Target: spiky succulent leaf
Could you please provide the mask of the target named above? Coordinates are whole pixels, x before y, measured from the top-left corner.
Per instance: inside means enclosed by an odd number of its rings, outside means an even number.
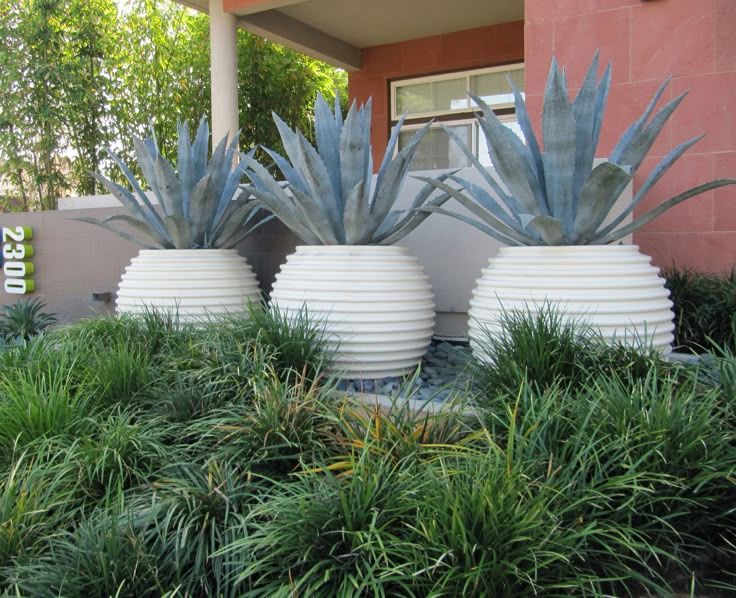
[[[593,60],[585,76],[582,86],[573,103],[573,114],[575,121],[575,147],[574,170],[572,185],[572,212],[576,213],[583,187],[593,167],[597,142],[595,132],[597,124],[596,113],[596,107],[598,62],[599,52],[596,52]]]
[[[543,108],[542,123],[543,140],[545,149],[543,155],[546,195],[551,216],[563,224],[563,236],[571,234],[574,223],[573,208],[573,180],[576,173],[575,163],[576,157],[576,132],[578,124],[575,119],[574,112],[555,59],[548,79]],[[528,212],[535,215],[540,212]]]
[[[308,192],[311,198],[316,199],[310,202],[310,206],[319,207],[319,212],[313,209],[310,213],[310,220],[318,224],[321,229],[331,228],[338,245],[344,243],[344,236],[342,226],[343,202],[332,185],[324,162],[322,158],[301,132],[297,132],[298,152],[298,169],[307,186]]]
[[[633,180],[630,167],[622,167],[609,162],[604,162],[594,168],[585,182],[581,191],[578,207],[575,217],[575,227],[576,235],[585,235],[589,231],[597,230],[625,188]],[[593,238],[576,237],[570,239],[568,244],[588,244]]]
[[[138,211],[142,214],[146,215],[146,220],[150,222],[151,226],[161,235],[165,235],[165,229],[162,219],[148,198],[147,194],[144,192],[130,169],[114,151],[108,149],[108,153],[114,162],[123,173],[126,179],[136,193],[136,197],[141,201],[139,205],[133,197],[134,206],[128,206],[122,200],[121,203],[130,211],[134,213]],[[96,173],[92,173],[95,178],[103,183],[104,186],[110,190],[113,184],[110,180],[110,185],[104,182],[108,180]],[[119,185],[115,187],[122,189]]]
[[[237,134],[229,145],[226,138],[219,143],[208,163],[209,128],[204,117],[198,127],[194,142],[190,143],[190,130],[187,122],[177,124],[179,136],[177,147],[178,172],[160,153],[153,129],[145,140],[135,139],[134,143],[141,171],[159,204],[163,217],[148,198],[130,170],[113,151],[109,152],[115,164],[119,166],[136,194],[98,174],[92,173],[120,202],[132,216],[118,216],[106,220],[82,219],[113,231],[126,239],[148,247],[150,244],[135,238],[126,231],[122,231],[110,225],[111,220],[126,221],[130,226],[154,240],[163,248],[202,248],[231,246],[227,240],[217,238],[227,225],[228,238],[232,243],[243,235],[233,233],[233,228],[243,227],[252,215],[251,211],[229,210],[243,174],[233,163],[236,154]],[[242,222],[224,222],[228,217],[242,218]]]
[[[347,198],[343,220],[346,239],[355,240],[361,238],[364,232],[365,228],[364,224],[370,217],[368,198],[368,194],[365,189],[365,180],[360,180],[350,192]]]
[[[192,148],[189,143],[190,135],[188,121],[177,122],[178,143],[177,148],[177,163],[178,175],[181,182],[181,209],[185,217],[189,217],[189,212],[191,197],[191,192],[194,186],[194,176]]]
[[[409,171],[410,165],[420,143],[430,125],[427,124],[415,134],[410,141],[387,166],[382,180],[379,185],[377,181],[370,208],[370,218],[366,225],[366,236],[371,237],[379,227],[381,222],[386,218],[398,198]]]
[[[559,219],[550,216],[542,215],[532,217],[525,223],[525,227],[536,231],[545,245],[565,245],[565,234],[563,224]]]
[[[415,178],[438,188],[457,201],[477,218],[476,220],[464,214],[451,212],[434,206],[419,207],[419,211],[428,211],[451,215],[459,219],[472,224],[489,235],[510,245],[538,244],[534,242],[528,242],[532,238],[531,233],[526,233],[506,224],[502,221],[496,218],[489,212],[485,210],[469,197],[460,191],[433,177],[415,176]],[[489,231],[495,231],[494,235]]]
[[[192,246],[206,248],[212,240],[207,238],[209,227],[209,222],[215,207],[216,198],[212,192],[213,183],[210,175],[207,175],[197,183],[191,193],[191,207],[188,221],[190,230]]]
[[[273,213],[288,227],[307,243],[314,244],[321,244],[319,237],[304,224],[302,209],[297,206],[294,196],[286,193],[282,187],[260,163],[251,157],[241,156],[241,167],[247,177],[251,180],[252,184],[242,186],[243,191],[248,195],[252,195],[263,203],[265,207]],[[297,192],[296,187],[292,187],[292,194]]]
[[[262,209],[260,203],[256,200],[250,198],[246,199],[239,199],[233,201],[229,209],[231,212],[226,219],[223,220],[224,224],[221,230],[215,231],[217,241],[215,248],[231,246],[236,245],[258,228],[273,218],[273,215],[268,215],[256,218]],[[254,224],[249,224],[255,220]]]
[[[335,117],[323,97],[318,95],[315,105],[315,135],[318,152],[323,157],[333,187],[337,193],[343,193],[343,186],[341,180],[340,157],[341,150],[340,145],[341,132]]]
[[[614,242],[633,232],[645,224],[646,224],[666,211],[688,199],[708,191],[725,186],[736,184],[736,178],[725,178],[711,181],[697,186],[679,194],[678,195],[663,202],[645,214],[635,219],[627,225],[614,230],[605,236],[599,239],[601,244]]]
[[[481,99],[471,95],[474,101],[481,107],[483,117],[478,117],[478,122],[486,137],[489,153],[497,171],[501,179],[517,202],[525,212],[537,215],[547,212],[546,205],[540,205],[537,198],[541,196],[540,184],[535,174],[533,165],[529,161],[524,144],[517,135],[502,123],[498,119],[491,109]]]
[[[362,108],[353,103],[344,122],[337,100],[334,114],[320,96],[315,107],[315,129],[318,147],[313,147],[299,131],[292,130],[274,113],[274,119],[282,140],[287,157],[265,148],[288,184],[289,192],[285,192],[267,170],[252,159],[242,159],[241,165],[251,184],[242,186],[245,192],[257,198],[277,217],[307,244],[372,244],[392,242],[406,234],[422,221],[427,215],[415,213],[403,219],[392,211],[419,142],[426,132],[426,127],[396,156],[392,157],[403,119],[395,126],[372,191],[372,162],[370,142],[370,101]],[[434,189],[429,188],[415,204],[422,205]],[[434,201],[439,205],[447,199],[446,193]]]
[[[655,109],[669,81],[665,81],[655,94],[642,115],[625,131],[606,162],[593,166],[611,80],[610,62],[596,86],[595,79],[598,66],[597,52],[577,96],[571,105],[563,72],[553,58],[545,94],[542,121],[545,151],[541,154],[521,93],[513,86],[518,121],[527,142],[526,148],[512,132],[505,128],[485,104],[471,95],[483,111],[476,118],[487,139],[489,151],[500,180],[509,192],[505,193],[459,137],[448,130],[450,136],[469,158],[498,199],[481,187],[456,177],[452,180],[464,186],[462,192],[436,180],[425,180],[455,198],[479,219],[435,208],[430,211],[444,213],[470,223],[497,239],[512,244],[606,244],[620,239],[672,207],[702,192],[736,183],[736,179],[720,179],[690,189],[672,198],[625,226],[620,225],[660,178],[700,137],[682,143],[665,156],[646,179],[628,206],[608,224],[603,224],[674,111],[684,98],[685,93],[668,102],[655,113]],[[522,223],[521,232],[514,222]]]
[[[182,197],[181,185],[172,165],[166,160],[162,156],[158,156],[155,162],[155,184],[162,202],[161,206],[166,216],[183,216]]]
[[[110,231],[116,234],[122,238],[135,244],[145,249],[155,249],[157,246],[146,243],[138,238],[125,231],[119,229],[113,226],[106,220],[102,220],[89,217],[80,217],[72,219],[74,220],[82,222],[90,223]]]

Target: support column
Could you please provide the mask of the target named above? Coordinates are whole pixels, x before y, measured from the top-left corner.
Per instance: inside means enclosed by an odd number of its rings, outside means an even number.
[[[238,76],[237,53],[237,16],[224,12],[223,5],[223,0],[209,0],[211,65],[212,143],[217,144],[226,134],[230,138],[237,133],[239,128],[238,109]]]

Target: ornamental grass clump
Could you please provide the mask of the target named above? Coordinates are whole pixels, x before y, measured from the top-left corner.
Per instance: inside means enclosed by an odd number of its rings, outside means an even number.
[[[675,268],[671,266],[664,269],[665,286],[669,289],[675,315],[675,346],[681,349],[696,353],[722,348],[736,349],[736,267],[730,273],[720,275]]]
[[[292,130],[277,115],[273,115],[286,152],[287,158],[270,149],[264,149],[272,159],[286,182],[285,186],[276,180],[270,172],[250,155],[242,156],[241,167],[252,183],[242,186],[245,192],[256,197],[280,220],[305,242],[311,245],[389,245],[399,240],[417,227],[430,214],[416,211],[420,206],[439,207],[450,197],[446,193],[430,199],[435,187],[426,184],[418,193],[408,211],[393,210],[419,144],[429,128],[429,124],[419,130],[409,143],[394,155],[404,117],[393,128],[375,183],[372,185],[373,167],[370,139],[371,121],[371,99],[362,107],[354,102],[344,121],[338,96],[335,100],[334,114],[322,96],[318,95],[315,106],[314,122],[316,147],[312,146],[302,132]]]
[[[466,222],[507,245],[596,245],[612,243],[633,232],[675,205],[706,191],[736,183],[734,178],[719,179],[698,185],[681,193],[625,224],[626,219],[668,170],[702,135],[683,142],[665,155],[638,187],[631,202],[616,216],[606,222],[620,195],[633,179],[649,151],[670,117],[687,93],[680,94],[655,113],[654,109],[669,83],[669,78],[660,87],[642,115],[627,129],[604,162],[594,164],[606,104],[611,83],[611,63],[597,83],[598,57],[597,52],[575,98],[571,103],[565,73],[553,58],[544,96],[542,119],[542,143],[536,138],[522,93],[509,81],[514,93],[516,114],[525,142],[504,125],[483,100],[470,94],[483,113],[475,116],[487,140],[488,151],[500,183],[487,170],[457,133],[445,126],[447,132],[479,173],[492,192],[455,175],[447,177],[462,187],[458,190],[439,180],[426,177],[417,177],[449,194],[471,212],[471,216],[445,210],[436,206],[421,206],[418,210],[440,212]]]

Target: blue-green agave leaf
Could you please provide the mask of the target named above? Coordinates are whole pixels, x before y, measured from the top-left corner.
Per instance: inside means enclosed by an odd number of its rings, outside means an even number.
[[[159,205],[163,206],[164,202],[161,196],[158,183],[155,163],[158,156],[157,150],[154,155],[150,153],[146,142],[139,140],[141,139],[133,138],[138,164],[147,183],[157,200]]]
[[[633,166],[631,170],[635,173],[651,148],[659,134],[674,110],[681,102],[687,93],[687,91],[669,102],[654,116],[649,124],[639,133],[634,138],[634,142],[629,145],[620,157],[619,163]]]
[[[450,198],[449,194],[445,193],[434,197],[429,201],[421,203],[407,211],[403,212],[404,216],[390,227],[385,228],[386,232],[379,230],[375,239],[375,243],[390,245],[404,237],[410,233],[420,225],[425,219],[431,215],[433,209],[439,208]],[[395,214],[399,215],[403,213],[398,211],[389,213],[389,218]],[[430,209],[426,211],[417,211],[418,207],[425,207]]]
[[[536,239],[525,231],[520,231],[506,224],[498,219],[460,191],[442,182],[430,177],[413,176],[418,180],[434,186],[455,199],[464,207],[479,219],[479,224],[483,223],[478,228],[484,231],[488,228],[496,229],[503,239],[512,240],[512,245],[531,245],[536,244]],[[429,211],[445,214],[467,222],[475,221],[463,214],[433,208]],[[420,212],[426,208],[419,208]],[[500,240],[498,236],[491,235]]]
[[[609,62],[601,78],[596,92],[594,125],[592,135],[592,143],[593,148],[597,148],[599,140],[608,97],[611,83],[612,64]]]
[[[575,220],[575,228],[576,236],[570,239],[571,244],[586,244],[592,241],[595,236],[595,232],[612,209],[618,198],[632,179],[631,168],[621,167],[610,162],[603,162],[594,168],[585,182],[581,192],[581,196]]]
[[[144,220],[149,221],[152,212],[156,212],[152,206],[150,211],[142,207],[136,200],[132,193],[118,184],[97,173],[91,173],[94,178],[99,182],[112,194],[118,199],[123,207],[133,214],[138,214]]]
[[[566,241],[562,223],[556,218],[544,215],[539,215],[531,218],[526,225],[527,228],[537,231],[542,240],[545,245],[563,245],[568,244]]]
[[[206,118],[203,116],[199,123],[194,142],[192,146],[192,161],[193,179],[196,181],[204,177],[207,171],[207,158],[209,146],[209,127]]]
[[[660,98],[671,80],[669,76],[661,86],[660,86],[642,115],[633,123],[627,129],[619,140],[609,156],[609,161],[621,164],[623,155],[635,140],[644,125],[648,120]]]
[[[194,174],[192,150],[190,143],[190,134],[188,122],[184,121],[183,123],[177,122],[178,141],[177,162],[177,171],[180,183],[181,201],[182,212],[186,218],[189,216],[189,207],[191,194],[197,179],[194,178]]]
[[[189,224],[184,217],[182,213],[164,217],[165,225],[175,248],[191,248],[193,247]]]
[[[519,222],[506,211],[484,188],[458,176],[449,177],[470,193],[471,197],[484,209],[491,213],[494,217],[511,227],[520,230],[518,227]]]
[[[155,168],[156,181],[159,194],[161,198],[161,206],[166,216],[183,216],[181,200],[181,188],[179,180],[171,164],[161,156],[156,159]]]
[[[336,118],[329,106],[319,92],[315,104],[315,115],[314,122],[315,136],[318,152],[323,158],[334,190],[340,195],[344,192],[341,178],[340,159],[341,155],[340,136],[340,129]]]
[[[120,169],[140,200],[140,204],[135,207],[121,202],[131,213],[140,213],[151,225],[159,235],[165,235],[165,229],[162,219],[144,192],[130,169],[124,163],[117,154],[108,149],[107,151],[114,162]],[[104,185],[113,195],[112,187],[105,183],[107,179],[95,173],[92,173],[94,177]],[[125,191],[129,196],[129,192],[121,187],[109,181],[110,185]],[[130,195],[132,201],[137,204],[138,202]]]
[[[428,123],[416,132],[410,141],[388,165],[379,186],[377,179],[371,209],[371,218],[369,222],[370,234],[376,231],[395,203],[400,193],[408,173],[411,162],[419,144],[432,124]]]
[[[89,217],[79,217],[71,219],[77,221],[84,222],[96,225],[106,229],[116,234],[122,238],[146,249],[157,249],[155,245],[148,244],[127,232],[119,229],[109,224],[109,219],[101,220]],[[148,235],[148,229],[144,232]],[[118,219],[120,217],[112,217]]]
[[[445,131],[455,143],[465,154],[469,159],[472,165],[493,191],[508,208],[513,213],[517,213],[523,211],[521,204],[512,196],[507,193],[490,173],[480,162],[473,152],[454,130],[442,125]]]
[[[302,226],[310,231],[319,239],[318,244],[331,245],[345,244],[344,230],[340,227],[335,227],[333,223],[329,221],[324,211],[322,204],[315,200],[314,196],[310,194],[303,194],[296,189],[290,189],[296,199],[294,205],[298,212]]]
[[[535,214],[541,214],[547,207],[536,199],[540,196],[536,176],[533,165],[529,162],[529,156],[523,143],[515,133],[501,123],[490,108],[479,98],[470,94],[474,101],[482,108],[484,117],[477,120],[486,137],[489,151],[494,166],[501,180],[515,200],[523,207],[524,211]]]
[[[736,184],[736,178],[728,178],[715,180],[699,185],[663,202],[655,208],[623,227],[613,231],[600,239],[601,244],[605,244],[613,242],[633,232],[671,208],[690,198],[705,192],[728,185]]]
[[[287,156],[293,165],[298,169],[299,159],[299,145],[297,135],[297,133],[291,128],[274,112],[272,112],[273,119],[277,127]]]
[[[341,243],[342,213],[342,201],[338,198],[332,185],[324,162],[314,148],[300,132],[298,132],[298,168],[310,192],[309,195],[311,199],[310,205],[319,206],[322,213],[321,219],[333,230],[332,235],[337,239],[337,243]]]
[[[572,184],[572,210],[574,214],[578,206],[583,186],[592,170],[595,156],[596,148],[594,144],[594,135],[596,124],[596,108],[598,63],[599,53],[597,50],[584,78],[582,86],[573,103],[573,112],[575,124],[575,149],[574,172]]]
[[[268,148],[263,148],[266,153],[273,159],[276,165],[282,173],[285,179],[288,183],[290,187],[294,187],[298,189],[303,193],[307,193],[308,191],[306,184],[297,170],[293,168],[290,162],[276,152]]]
[[[365,188],[366,184],[365,178],[357,183],[353,189],[349,193],[345,203],[345,207],[343,219],[344,220],[345,242],[349,245],[367,243],[365,222],[370,218],[368,195]]]
[[[560,221],[565,235],[570,234],[574,225],[573,200],[573,179],[575,175],[576,141],[576,123],[572,107],[555,59],[553,59],[545,93],[542,118],[542,127],[544,148],[543,159],[545,171],[545,184],[551,216]],[[530,211],[529,214],[538,214]]]
[[[390,137],[377,175],[375,187],[377,188],[381,187],[385,174],[393,159],[402,127],[406,118],[406,115],[402,115],[392,129]]]
[[[338,147],[339,153],[335,166],[340,172],[340,185],[342,202],[346,211],[351,197],[355,199],[354,191],[357,185],[362,181],[366,182],[363,187],[363,194],[369,198],[372,163],[370,139],[370,125],[365,116],[370,114],[370,104],[364,109],[358,109],[354,101],[343,125]]]
[[[543,213],[550,213],[545,183],[543,158],[523,97],[509,76],[508,80],[510,84],[514,95],[514,99],[517,121],[525,138],[534,174],[537,180],[538,194],[538,202],[544,206]],[[504,202],[508,206],[514,211],[517,211],[497,192],[494,187],[494,190]]]
[[[264,224],[274,218],[274,215],[266,212],[260,207],[259,202],[250,198],[233,200],[227,218],[222,221],[226,223],[221,230],[217,230],[217,241],[216,248],[223,246],[234,246]],[[255,219],[257,221],[249,227],[249,223]],[[255,218],[259,213],[261,217],[257,219]]]
[[[191,239],[191,243],[196,247],[207,248],[212,241],[209,237],[209,226],[211,217],[214,210],[217,199],[212,192],[212,188],[213,184],[210,175],[207,175],[197,183],[194,188],[191,195],[191,202],[189,222]]]
[[[677,159],[683,155],[687,150],[705,135],[700,135],[681,144],[667,154],[652,171],[637,192],[628,206],[606,227],[595,233],[595,238],[604,237],[618,226],[635,208],[651,189],[667,171]]]
[[[537,244],[530,237],[522,242],[517,241],[509,237],[504,236],[496,224],[488,225],[481,221],[456,212],[451,212],[439,207],[426,206],[416,209],[419,211],[425,211],[445,215],[460,220],[469,224],[491,237],[509,246],[529,245],[533,245]]]

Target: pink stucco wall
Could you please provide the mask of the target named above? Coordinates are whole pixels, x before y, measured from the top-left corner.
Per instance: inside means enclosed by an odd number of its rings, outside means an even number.
[[[639,213],[690,187],[714,178],[736,177],[736,1],[726,0],[525,0],[525,49],[527,97],[533,112],[538,115],[550,60],[553,54],[566,66],[570,86],[578,86],[596,48],[600,48],[602,63],[613,60],[613,82],[599,152],[602,157],[609,152],[623,131],[643,110],[658,87],[668,75],[674,76],[662,101],[664,102],[689,89],[689,94],[674,114],[636,176],[635,187],[640,185],[659,159],[680,143],[701,133],[707,133],[652,190]],[[729,271],[736,263],[736,185],[704,194],[673,209],[635,234],[634,241],[660,265],[671,263],[706,271]]]
[[[389,84],[391,80],[473,68],[493,66],[523,61],[524,45],[524,23],[520,21],[510,23],[402,42],[366,48],[362,50],[363,67],[360,71],[349,73],[349,96],[363,103],[372,96],[372,142],[374,154],[374,164],[377,169],[387,144],[390,129]]]
[[[566,66],[570,87],[578,85],[596,49],[600,49],[602,64],[613,60],[613,82],[598,156],[605,157],[623,131],[643,110],[655,91],[668,75],[674,76],[663,101],[690,90],[636,176],[635,185],[640,185],[657,161],[678,144],[702,132],[707,134],[654,188],[638,213],[689,187],[713,178],[736,177],[736,0],[532,0],[525,0],[525,21],[506,24],[363,49],[363,70],[350,74],[350,96],[362,101],[373,95],[374,109],[372,140],[376,154],[382,155],[389,134],[389,80],[401,78],[525,60],[527,95],[532,114],[539,120],[545,81],[553,53]],[[708,271],[729,271],[736,263],[736,185],[700,195],[654,221],[635,235],[635,242],[660,265],[673,264]]]

